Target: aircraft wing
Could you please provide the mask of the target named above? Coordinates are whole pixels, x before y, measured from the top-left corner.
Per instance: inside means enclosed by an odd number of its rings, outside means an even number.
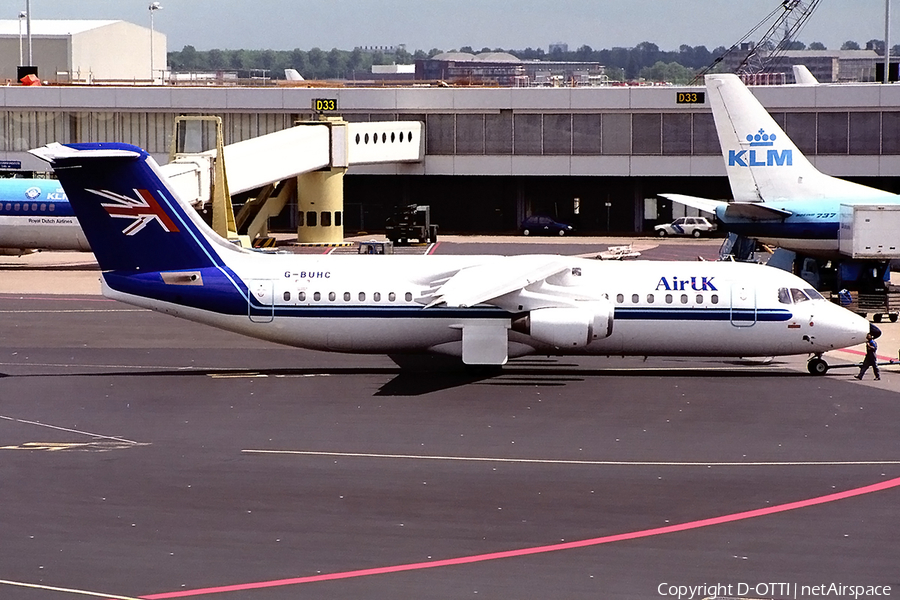
[[[696,209],[714,214],[719,206],[727,206],[728,202],[703,198],[677,194],[664,193],[658,195],[677,203],[685,205]]]
[[[674,202],[681,204],[703,211],[709,212],[721,217],[747,218],[763,220],[784,219],[792,215],[791,211],[777,208],[766,202],[741,202],[735,201],[729,202],[677,194],[666,193],[658,195]],[[716,213],[719,207],[724,207],[724,214]]]
[[[560,257],[534,256],[524,255],[505,257],[482,264],[462,269],[453,275],[434,291],[426,308],[442,304],[451,307],[468,307],[487,302],[544,280],[569,268],[569,264]]]
[[[792,211],[776,208],[764,202],[733,202],[727,204],[724,215],[725,218],[732,217],[756,219],[763,220],[784,219],[792,215]]]

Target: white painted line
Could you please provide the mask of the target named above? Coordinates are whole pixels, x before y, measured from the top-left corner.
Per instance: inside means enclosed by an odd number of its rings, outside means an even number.
[[[776,461],[754,462],[714,462],[642,461],[604,461],[540,459],[445,456],[332,452],[314,451],[245,449],[241,451],[248,454],[321,456],[355,458],[404,459],[473,462],[523,463],[529,464],[582,465],[605,466],[666,466],[689,467],[799,466],[859,466],[882,465],[900,465],[900,460],[838,461]]]
[[[74,589],[57,587],[5,580],[0,580],[0,584],[28,588],[88,596],[104,598],[115,600],[140,600],[139,598],[103,593]]]
[[[138,442],[115,436],[109,436],[73,429],[56,426],[33,421],[19,419],[11,417],[0,415],[0,419],[26,424],[35,425],[41,427],[89,436],[96,438],[107,439],[134,445],[139,443]]]

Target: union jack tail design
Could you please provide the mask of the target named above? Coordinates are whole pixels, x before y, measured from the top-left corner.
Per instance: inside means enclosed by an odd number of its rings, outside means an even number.
[[[113,200],[113,203],[102,203],[101,205],[111,217],[132,219],[131,223],[123,230],[123,234],[131,236],[139,232],[154,220],[159,223],[163,230],[170,233],[179,231],[177,226],[147,189],[133,189],[137,197],[133,198],[105,190],[87,189],[87,191],[107,199]]]
[[[138,147],[116,143],[89,143],[66,145],[53,144],[36,150],[36,154],[52,164],[102,270],[144,275],[156,281],[150,273],[187,270],[193,271],[222,264],[219,250],[225,247],[191,206],[179,199],[151,156]]]

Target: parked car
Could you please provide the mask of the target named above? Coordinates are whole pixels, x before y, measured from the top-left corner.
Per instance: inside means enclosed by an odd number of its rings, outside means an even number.
[[[716,230],[716,225],[709,222],[705,217],[681,217],[668,224],[664,224],[655,226],[655,230],[660,237],[664,237],[668,235],[681,235],[692,236],[697,238],[704,234],[708,234]]]
[[[557,221],[547,216],[533,215],[524,219],[521,225],[522,235],[556,235],[563,236],[574,232],[574,226]]]

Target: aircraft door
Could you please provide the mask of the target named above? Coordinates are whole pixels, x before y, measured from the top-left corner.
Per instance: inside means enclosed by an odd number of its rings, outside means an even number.
[[[755,288],[751,286],[743,284],[736,284],[731,287],[731,322],[733,326],[740,327],[746,327],[753,326],[756,322],[756,316],[757,312]]]
[[[263,323],[267,323],[272,321],[274,317],[274,283],[271,279],[247,280],[248,292],[248,314],[249,318],[252,322]]]

